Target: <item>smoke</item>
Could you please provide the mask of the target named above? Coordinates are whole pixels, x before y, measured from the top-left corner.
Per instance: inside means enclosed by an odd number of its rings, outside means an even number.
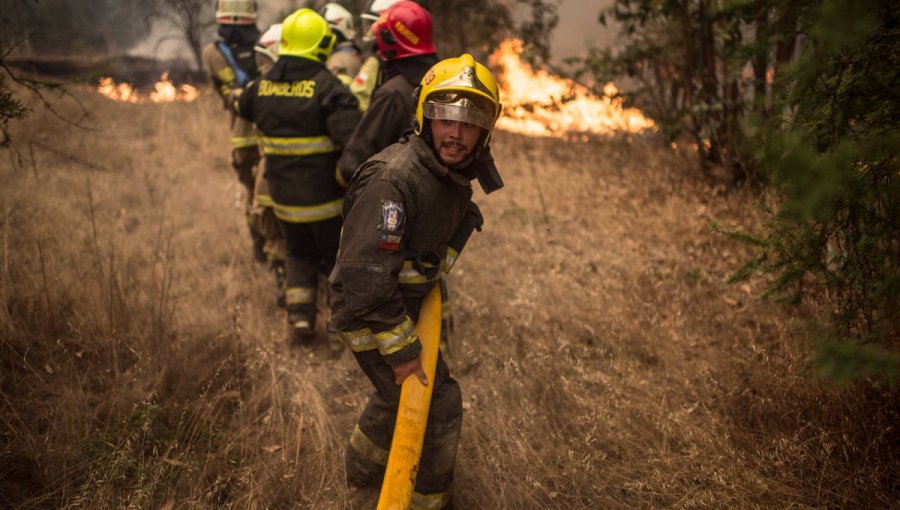
[[[126,54],[166,60],[177,59],[191,60],[192,56],[189,47],[175,27],[150,15],[161,3],[142,0],[97,0],[85,1],[57,0],[0,0],[0,45],[7,49],[15,42],[26,40],[18,49],[18,53],[31,57],[46,57],[83,54]],[[590,45],[608,47],[614,43],[616,34],[613,28],[604,27],[597,22],[598,15],[612,5],[614,0],[561,0],[558,4],[559,23],[551,38],[552,63],[561,66],[567,57],[583,56]],[[259,0],[258,28],[263,32],[270,24],[281,22],[290,12],[303,7],[320,8],[327,0]],[[357,15],[365,5],[365,0],[349,0],[341,3]],[[204,44],[215,40],[215,26],[212,19],[203,34]]]
[[[608,10],[613,4],[615,0],[563,0],[558,7],[559,23],[555,30],[551,39],[551,48],[552,60],[555,65],[562,65],[565,59],[571,57],[584,57],[588,48],[592,46],[604,48],[609,48],[614,44],[618,33],[617,29],[609,20],[606,26],[601,25],[598,20],[599,14]]]
[[[86,54],[114,54],[146,37],[150,29],[148,19],[153,3],[136,0],[98,0],[73,2],[66,0],[0,0],[0,41],[5,47],[20,42],[19,53],[29,57],[47,57]]]

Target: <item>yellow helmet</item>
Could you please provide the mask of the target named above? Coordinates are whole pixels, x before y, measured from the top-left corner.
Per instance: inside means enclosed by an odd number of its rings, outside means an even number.
[[[312,9],[302,8],[289,15],[282,23],[282,34],[278,52],[279,56],[292,56],[305,58],[323,63],[327,61],[336,42],[336,38],[330,29],[326,20]]]
[[[415,133],[421,136],[425,118],[452,120],[474,124],[486,130],[484,145],[488,142],[494,126],[502,107],[499,100],[499,90],[495,79],[490,71],[483,65],[475,61],[471,54],[463,54],[458,57],[443,60],[434,65],[424,76],[417,92],[417,102],[415,116]]]
[[[218,24],[239,25],[251,25],[255,24],[257,17],[257,2],[254,0],[218,0],[216,4],[216,19]]]

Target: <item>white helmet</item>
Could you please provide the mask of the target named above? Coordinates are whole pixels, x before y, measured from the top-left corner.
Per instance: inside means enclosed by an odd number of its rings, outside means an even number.
[[[217,0],[216,9],[216,20],[219,24],[242,25],[251,25],[255,24],[258,14],[257,9],[257,2],[254,0]]]
[[[356,35],[352,13],[338,3],[328,3],[318,12],[328,23],[332,31],[339,33],[345,40],[352,41]]]
[[[372,25],[379,19],[380,15],[394,5],[403,0],[371,0],[367,9],[360,16],[361,20],[362,40],[368,43],[375,41],[374,35],[371,31]]]
[[[282,28],[282,24],[278,23],[270,26],[261,36],[254,48],[256,52],[269,58],[273,62],[278,61],[278,50],[281,38]]]

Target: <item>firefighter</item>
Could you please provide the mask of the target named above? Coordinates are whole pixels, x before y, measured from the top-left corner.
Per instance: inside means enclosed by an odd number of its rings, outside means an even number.
[[[381,65],[378,57],[375,38],[371,29],[384,11],[402,0],[371,0],[367,9],[361,15],[362,42],[368,55],[363,62],[359,71],[350,85],[350,89],[358,99],[362,110],[366,111],[370,103],[371,96],[378,82]]]
[[[218,0],[216,12],[219,39],[202,50],[202,59],[207,73],[227,110],[231,98],[258,75],[253,48],[260,35],[255,24],[257,17],[257,3],[253,0]],[[232,147],[231,160],[239,181],[246,188],[245,215],[253,244],[253,253],[256,260],[263,263],[266,259],[264,248],[265,240],[254,223],[251,212],[254,193],[255,170],[260,160],[255,129],[251,123],[230,113],[230,142]]]
[[[328,22],[330,27],[337,38],[335,47],[326,65],[329,70],[339,78],[344,85],[349,86],[359,71],[362,63],[361,52],[355,42],[356,33],[352,14],[344,7],[336,3],[328,3],[320,11],[320,15]]]
[[[427,71],[438,60],[433,42],[433,26],[431,14],[413,1],[401,1],[390,6],[373,26],[372,32],[376,40],[377,52],[382,63],[382,80],[371,95],[371,103],[339,159],[338,166],[342,178],[348,182],[356,169],[370,157],[396,141],[405,133],[412,129],[416,105],[413,99],[413,91]],[[445,355],[449,355],[450,343],[453,327],[449,288],[446,281],[441,279],[442,306],[441,347]],[[488,147],[481,154],[477,164],[485,166],[484,171],[477,172],[482,179],[484,188],[490,192],[502,186]],[[485,181],[485,176],[492,176],[489,183]]]
[[[286,242],[286,299],[288,323],[296,340],[310,339],[315,333],[318,274],[327,274],[333,266],[340,235],[343,190],[335,177],[336,164],[340,151],[360,118],[357,100],[324,65],[335,43],[335,37],[322,17],[310,9],[302,8],[289,15],[283,22],[277,61],[270,70],[248,86],[235,101],[235,109],[240,116],[257,124],[265,157],[265,177],[269,186],[274,212]]]
[[[264,249],[269,265],[269,269],[274,273],[277,292],[276,304],[280,307],[286,307],[285,286],[285,242],[275,216],[268,184],[264,178],[265,171],[257,171],[255,179],[255,194],[253,206],[254,224],[258,226],[258,230],[265,240]],[[270,26],[263,34],[254,48],[256,55],[256,62],[261,75],[271,69],[278,58],[278,50],[281,37],[281,23]]]
[[[353,176],[344,199],[344,227],[337,262],[329,280],[332,287],[332,324],[375,388],[352,434],[346,454],[348,481],[356,486],[381,483],[393,433],[402,382],[412,374],[424,384],[434,384],[425,438],[413,498],[413,508],[447,508],[450,504],[454,464],[462,420],[461,392],[440,353],[433,382],[426,380],[419,357],[421,346],[414,328],[423,298],[444,272],[449,271],[472,232],[483,222],[472,202],[471,180],[486,167],[477,163],[488,142],[501,107],[497,85],[491,73],[468,54],[439,62],[426,73],[417,92],[414,132],[369,159]]]
[[[397,141],[403,133],[411,129],[415,104],[413,100],[413,91],[425,74],[438,60],[433,39],[433,23],[429,12],[413,1],[403,1],[393,5],[383,15],[383,19],[373,26],[378,55],[382,63],[382,82],[371,95],[371,103],[338,161],[338,168],[343,179],[348,182],[357,168],[371,156]]]

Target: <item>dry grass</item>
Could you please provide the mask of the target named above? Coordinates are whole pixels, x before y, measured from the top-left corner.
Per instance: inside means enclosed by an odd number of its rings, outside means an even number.
[[[724,278],[741,264],[743,248],[709,231],[709,220],[746,229],[760,227],[754,197],[691,180],[690,162],[643,139],[616,139],[577,144],[497,133],[494,151],[508,188],[479,202],[486,217],[485,231],[474,237],[451,278],[457,329],[451,368],[463,387],[466,415],[457,466],[457,506],[464,509],[692,508],[888,508],[900,498],[896,394],[861,385],[838,392],[816,380],[809,371],[802,343],[805,311],[780,309],[757,299],[759,288],[724,286]],[[40,109],[13,129],[17,149],[0,155],[0,508],[373,508],[377,493],[350,491],[343,482],[343,447],[369,390],[350,355],[331,359],[324,344],[288,350],[266,270],[253,262],[240,210],[240,188],[229,167],[223,114],[210,94],[191,105],[140,106],[110,103],[86,91],[77,93],[93,113],[94,131],[77,130]]]

